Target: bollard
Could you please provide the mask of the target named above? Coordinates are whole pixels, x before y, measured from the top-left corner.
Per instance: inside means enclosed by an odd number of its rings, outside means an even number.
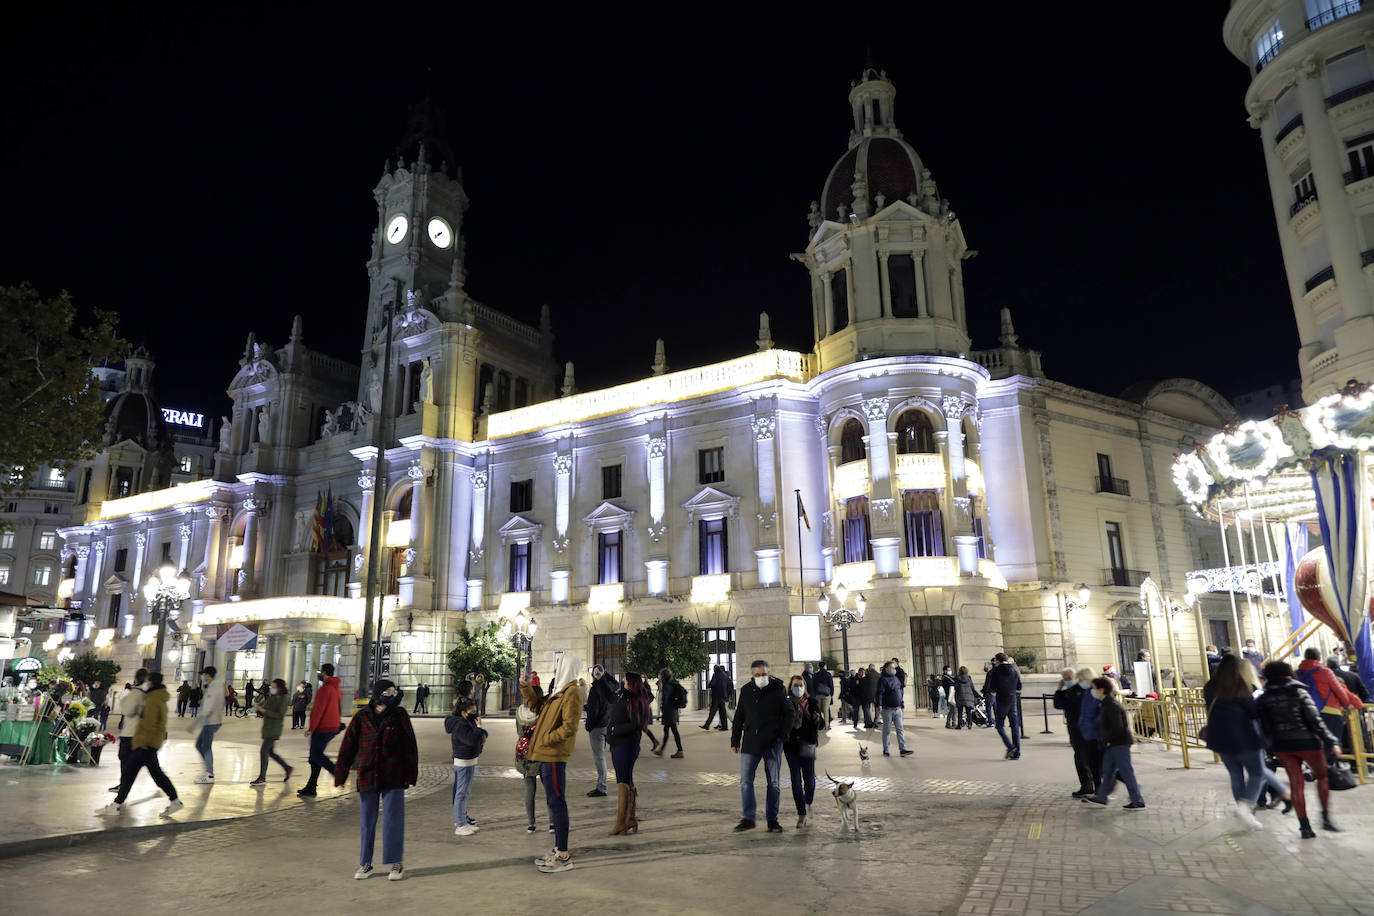
[[[1040,733],[1043,735],[1053,734],[1053,732],[1048,725],[1048,708],[1047,701],[1053,698],[1046,695],[1042,695],[1042,712],[1044,716],[1044,730]]]

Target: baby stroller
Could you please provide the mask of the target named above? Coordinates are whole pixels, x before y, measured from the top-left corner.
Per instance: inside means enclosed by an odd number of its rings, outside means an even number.
[[[986,727],[988,724],[988,716],[981,707],[977,706],[968,709],[968,715],[971,722],[978,727]]]

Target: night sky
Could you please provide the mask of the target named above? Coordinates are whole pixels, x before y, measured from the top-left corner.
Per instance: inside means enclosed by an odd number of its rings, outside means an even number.
[[[353,20],[330,13],[222,12],[179,21],[132,9],[10,20],[0,152],[7,178],[0,284],[28,280],[49,294],[65,287],[83,305],[117,309],[125,337],[154,351],[161,402],[220,415],[248,331],[279,346],[288,338],[292,313],[302,313],[307,345],[358,362],[368,289],[365,267],[377,214],[371,192],[402,135],[409,105],[428,96],[444,107],[471,204],[466,219],[468,290],[481,301],[534,323],[542,302],[552,306],[559,360],[574,360],[582,390],[647,375],[656,337],[665,337],[670,366],[681,369],[752,351],[758,311],[768,310],[779,345],[808,351],[812,343],[807,271],[787,257],[805,246],[807,209],[848,140],[848,88],[869,56],[897,85],[896,121],[949,198],[978,257],[964,265],[974,347],[996,346],[998,309],[1011,306],[1023,344],[1042,350],[1050,377],[1113,395],[1143,377],[1194,376],[1230,395],[1296,377],[1296,339],[1258,138],[1245,122],[1246,69],[1221,44],[1224,3],[1202,4],[1158,30],[1132,6],[1063,8],[968,2],[924,4],[903,17],[871,7],[803,9],[752,20],[698,6],[653,8],[664,19],[581,16],[560,22],[522,4],[507,21],[427,14],[422,7],[379,7]]]

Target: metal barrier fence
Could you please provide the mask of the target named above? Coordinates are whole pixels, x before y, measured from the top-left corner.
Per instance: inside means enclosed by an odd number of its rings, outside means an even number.
[[[1120,698],[1128,713],[1136,740],[1143,742],[1163,744],[1167,750],[1178,746],[1184,768],[1191,768],[1190,751],[1208,750],[1200,735],[1207,720],[1207,707],[1200,699],[1177,699],[1171,695],[1159,700],[1130,697]]]
[[[1369,768],[1374,759],[1370,752],[1371,744],[1371,723],[1374,723],[1374,707],[1367,706],[1361,710],[1350,708],[1345,709],[1344,713],[1350,738],[1350,753],[1345,753],[1343,748],[1338,758],[1352,762],[1354,773],[1361,785],[1366,784],[1369,780]]]

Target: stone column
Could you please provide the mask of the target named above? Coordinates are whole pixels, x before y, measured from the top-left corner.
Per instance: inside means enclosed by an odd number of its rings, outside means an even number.
[[[472,471],[472,480],[473,492],[471,510],[471,529],[468,574],[468,610],[481,609],[484,579],[485,557],[484,545],[485,533],[485,515],[489,472],[484,468]]]
[[[206,538],[204,556],[204,563],[206,586],[201,597],[218,598],[224,595],[221,582],[221,559],[223,552],[223,524],[228,514],[224,506],[214,505],[204,509],[209,522],[209,528]]]
[[[917,300],[918,316],[923,318],[930,317],[930,307],[927,300],[927,284],[924,260],[924,251],[915,251],[912,253],[914,262]]]
[[[257,572],[258,532],[261,514],[265,507],[260,500],[250,497],[244,500],[243,505],[247,514],[245,524],[243,567],[243,585],[240,593],[245,597],[255,596],[257,592]]]
[[[1293,193],[1287,171],[1278,155],[1275,140],[1278,128],[1273,116],[1272,103],[1261,107],[1257,106],[1251,109],[1250,125],[1260,130],[1263,150],[1278,233],[1301,343],[1304,349],[1310,346],[1321,347],[1320,334],[1314,317],[1304,301],[1306,270],[1301,244],[1292,228],[1289,202]]]
[[[147,541],[147,531],[140,531],[135,533],[136,556],[133,575],[130,586],[132,592],[129,610],[134,612],[136,625],[148,622],[150,615],[150,611],[142,591],[142,587],[144,583],[142,570]],[[138,604],[144,605],[141,613],[135,610]]]
[[[188,521],[181,523],[178,527],[178,532],[181,544],[179,567],[179,571],[184,570],[189,571],[190,548],[193,531],[192,524]]]
[[[889,270],[888,266],[889,252],[884,250],[879,253],[879,276],[881,300],[881,317],[892,317],[893,313],[892,308]]]
[[[411,517],[411,535],[410,548],[414,551],[413,560],[408,562],[408,574],[413,577],[425,575],[430,563],[428,546],[429,540],[426,529],[429,522],[428,502],[429,498],[429,477],[424,467],[417,462],[406,469],[407,476],[412,482]]]
[[[290,692],[294,693],[295,688],[304,678],[304,655],[302,642],[298,637],[288,636],[287,641],[288,648],[286,677]]]
[[[264,654],[263,679],[269,684],[273,678],[280,676],[278,670],[281,666],[281,653],[280,648],[282,639],[281,635],[269,635],[267,639],[267,644]]]
[[[666,532],[666,456],[667,448],[666,425],[663,417],[652,419],[646,450],[646,465],[649,488],[649,507],[650,523],[648,527],[651,543],[648,549],[650,556],[646,563],[646,575],[649,595],[662,595],[667,593],[669,573],[669,559],[667,555]]]

